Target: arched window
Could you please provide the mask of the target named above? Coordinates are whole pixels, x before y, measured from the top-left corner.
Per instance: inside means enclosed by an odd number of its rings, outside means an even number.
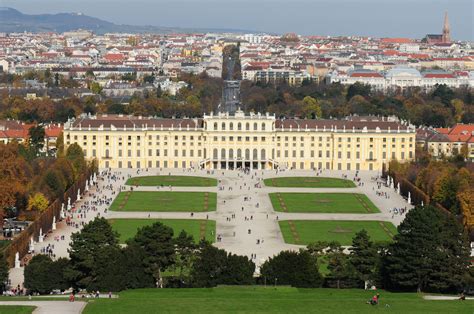
[[[373,153],[371,150],[369,153],[369,159],[372,160],[373,160]]]
[[[247,149],[245,151],[245,158],[246,160],[250,160],[250,151],[251,150]]]
[[[254,127],[253,128],[255,132],[258,128],[257,123],[254,123]]]
[[[221,159],[225,159],[226,155],[226,150],[225,149],[221,149]]]
[[[229,152],[229,159],[233,159],[234,157],[234,153],[233,149],[230,149]]]
[[[105,157],[107,157],[108,159],[109,155],[109,149],[106,149],[105,152]]]
[[[218,159],[218,149],[216,148],[214,149],[213,150],[213,157],[214,159]]]
[[[233,130],[233,123],[231,122],[229,126],[229,130]]]
[[[265,149],[263,149],[261,150],[261,154],[260,158],[261,160],[265,160],[266,158],[266,156]]]
[[[216,131],[218,129],[218,125],[216,121],[214,124],[214,130]]]
[[[239,148],[237,151],[237,158],[241,158],[242,156],[242,150]]]
[[[250,130],[250,126],[248,122],[246,124],[246,129],[247,131]]]
[[[258,150],[257,149],[253,149],[253,160],[258,160]]]
[[[226,123],[222,122],[221,127],[222,130],[226,130],[225,124]]]
[[[265,131],[265,123],[262,123],[262,127],[261,130],[264,131]]]
[[[242,124],[239,122],[237,126],[237,130],[240,130],[238,131],[242,130]]]

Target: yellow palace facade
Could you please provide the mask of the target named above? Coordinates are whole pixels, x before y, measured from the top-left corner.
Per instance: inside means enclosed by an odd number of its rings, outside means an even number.
[[[407,161],[415,158],[415,128],[395,119],[375,117],[349,117],[343,120],[276,119],[273,115],[251,114],[246,116],[241,110],[232,115],[223,113],[207,115],[199,119],[167,119],[116,115],[84,116],[67,122],[64,127],[64,139],[66,146],[76,143],[81,146],[87,159],[97,159],[100,168],[184,168],[229,169],[243,168],[258,169],[285,169],[372,170],[382,170],[382,165],[393,159]]]

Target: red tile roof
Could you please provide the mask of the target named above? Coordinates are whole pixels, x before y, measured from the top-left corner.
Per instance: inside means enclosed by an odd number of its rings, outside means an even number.
[[[412,43],[413,41],[411,39],[407,38],[382,38],[381,41],[383,43]]]
[[[428,73],[423,76],[426,78],[454,78],[456,77],[452,74],[448,73]]]
[[[365,72],[355,72],[350,75],[350,77],[368,77],[381,78],[384,77],[380,74],[376,72],[367,73]]]

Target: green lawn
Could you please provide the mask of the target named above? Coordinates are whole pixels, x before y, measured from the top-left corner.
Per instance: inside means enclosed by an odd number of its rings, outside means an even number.
[[[120,234],[120,243],[124,243],[135,235],[138,229],[144,226],[153,224],[153,223],[158,221],[172,228],[176,237],[182,230],[183,230],[194,237],[197,244],[204,234],[206,240],[213,242],[215,241],[215,235],[216,223],[212,220],[170,219],[112,219],[108,221],[111,223],[113,229]]]
[[[363,194],[347,193],[271,193],[269,194],[274,210],[281,212],[310,213],[377,213],[381,211],[373,204],[367,196]]]
[[[0,305],[0,313],[3,314],[29,314],[33,312],[34,311],[36,307],[34,306],[27,306],[7,305]]]
[[[126,185],[152,186],[162,186],[160,185],[169,186],[183,186],[181,187],[195,186],[202,187],[217,186],[217,181],[215,178],[211,178],[194,176],[173,176],[164,175],[160,176],[153,176],[133,177],[127,180]]]
[[[395,226],[389,222],[380,222],[388,229],[388,233],[378,221],[330,221],[324,220],[320,221],[312,220],[297,220],[295,221],[280,221],[279,223],[282,234],[286,243],[305,245],[317,241],[337,241],[342,245],[351,245],[355,233],[363,229],[367,231],[373,241],[391,241],[390,232],[393,236],[397,232]],[[295,233],[291,231],[291,223],[294,227]]]
[[[196,212],[215,211],[217,194],[209,192],[183,192],[161,191],[157,192],[141,191],[136,191],[132,192],[120,192],[119,194],[110,207],[110,210],[117,211],[134,211],[149,212],[153,211],[160,212]]]
[[[313,177],[283,177],[263,179],[266,186],[277,187],[296,187],[319,188],[340,188],[355,187],[355,184],[350,180],[336,178],[332,178],[320,177],[315,176]]]
[[[204,289],[147,289],[131,290],[120,293],[118,299],[99,299],[89,301],[83,313],[88,314],[107,314],[134,313],[138,311],[142,314],[157,313],[377,313],[381,312],[406,314],[411,313],[447,313],[472,314],[474,301],[432,301],[424,300],[420,294],[410,293],[392,293],[380,290],[380,304],[376,306],[365,304],[374,295],[373,291],[349,289],[300,289],[285,287],[261,287],[224,287]]]

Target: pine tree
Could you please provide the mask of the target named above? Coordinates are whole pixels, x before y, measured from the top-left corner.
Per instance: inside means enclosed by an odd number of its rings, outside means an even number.
[[[350,262],[354,267],[360,280],[364,281],[366,284],[371,281],[375,279],[375,274],[377,269],[378,255],[377,251],[366,230],[363,229],[354,236],[350,250]]]
[[[455,217],[432,206],[416,207],[409,211],[405,219],[398,228],[398,234],[394,237],[395,242],[389,246],[388,254],[384,259],[385,278],[390,288],[402,290],[421,291],[454,292],[461,287],[463,278],[467,272],[469,260],[469,250],[466,233],[461,225],[456,221]]]
[[[152,273],[156,280],[158,286],[162,287],[162,279],[161,272],[165,270],[168,267],[174,264],[175,258],[175,250],[173,240],[173,231],[170,227],[166,226],[159,222],[157,222],[150,226],[146,226],[138,230],[137,234],[135,236],[128,244],[140,246],[145,252],[144,262],[149,272]]]

